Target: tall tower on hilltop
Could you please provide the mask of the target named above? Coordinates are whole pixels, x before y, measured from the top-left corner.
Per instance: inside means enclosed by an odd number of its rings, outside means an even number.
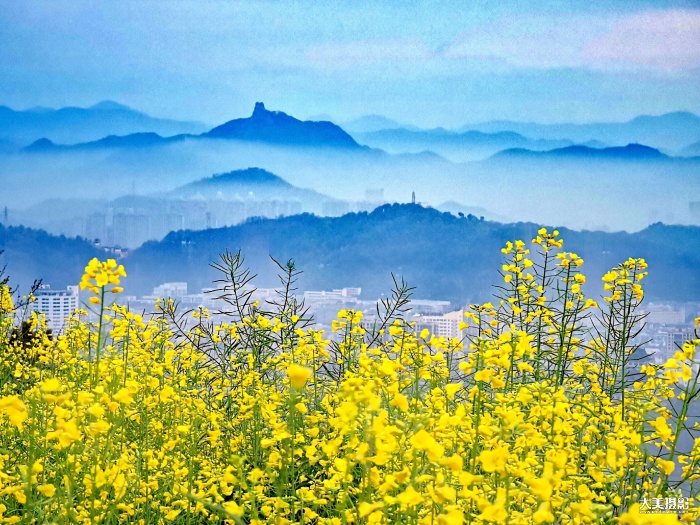
[[[412,204],[415,204],[416,202],[416,195],[414,190],[412,193]]]

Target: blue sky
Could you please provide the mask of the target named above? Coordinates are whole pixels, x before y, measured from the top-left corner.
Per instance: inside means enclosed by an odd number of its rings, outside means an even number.
[[[625,120],[639,114],[658,114],[679,109],[700,113],[700,6],[699,2],[606,1],[446,1],[440,2],[340,1],[330,2],[296,1],[131,1],[0,1],[0,103],[19,109],[37,106],[89,105],[108,98],[159,116],[217,123],[251,113],[255,101],[303,118],[327,114],[339,122],[373,112],[420,126],[452,126],[494,119],[534,120],[543,122]]]

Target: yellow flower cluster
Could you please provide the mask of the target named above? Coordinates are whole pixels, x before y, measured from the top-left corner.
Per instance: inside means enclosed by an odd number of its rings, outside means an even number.
[[[9,289],[7,285],[0,284],[0,312],[11,312],[14,308],[13,300]]]
[[[640,282],[647,276],[648,272],[644,271],[648,266],[644,259],[633,259],[631,258],[626,261],[604,275],[602,279],[604,283],[604,290],[612,292],[612,296],[604,298],[607,301],[619,300],[624,294],[626,288],[631,289],[633,298],[639,303],[643,297],[643,291]]]
[[[562,248],[563,244],[563,239],[557,239],[559,236],[559,231],[555,230],[550,233],[546,228],[542,228],[538,231],[538,235],[532,242],[537,245],[541,246],[543,250],[548,251],[551,247]]]
[[[472,306],[465,318],[463,339],[439,339],[399,318],[388,324],[386,332],[371,345],[356,311],[342,311],[330,340],[321,331],[297,329],[298,311],[263,312],[254,304],[238,318],[217,325],[196,309],[191,329],[173,323],[173,304],[162,303],[159,315],[146,319],[117,304],[109,307],[97,326],[74,316],[65,334],[39,347],[26,382],[4,377],[17,388],[0,396],[0,523],[284,524],[388,524],[439,525],[496,524],[695,523],[700,517],[700,439],[687,451],[678,442],[691,403],[700,396],[698,338],[688,342],[664,365],[633,370],[628,357],[631,342],[615,335],[628,310],[617,307],[635,297],[640,261],[624,263],[610,281],[621,292],[596,313],[614,327],[606,338],[606,325],[586,332],[589,311],[599,307],[583,296],[582,260],[574,254],[555,254],[562,241],[545,230],[534,241],[532,255],[521,241],[506,245],[503,273],[510,276],[498,302]],[[118,284],[125,271],[111,261],[89,263],[83,283],[103,300],[104,287]],[[645,514],[639,505],[655,497],[688,503],[674,514]],[[0,334],[0,351],[8,345],[8,336]]]
[[[119,286],[120,282],[120,277],[126,277],[125,269],[123,265],[118,265],[114,259],[109,259],[101,263],[97,258],[93,258],[87,265],[83,276],[80,283],[80,290],[88,289],[98,297],[90,297],[90,303],[99,305],[101,301],[100,296],[105,293],[107,285],[113,285],[109,291],[113,293],[120,293],[124,289]]]

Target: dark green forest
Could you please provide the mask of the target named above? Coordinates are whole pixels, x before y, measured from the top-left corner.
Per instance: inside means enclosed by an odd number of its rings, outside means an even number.
[[[276,268],[270,257],[282,262],[292,259],[302,274],[297,282],[300,289],[320,290],[355,286],[362,287],[364,298],[372,299],[391,293],[392,273],[415,287],[414,297],[448,300],[456,304],[489,299],[500,279],[501,249],[507,240],[531,240],[542,225],[530,223],[501,224],[471,216],[458,216],[411,204],[384,205],[369,213],[353,213],[337,218],[322,218],[307,214],[275,219],[251,219],[237,226],[199,231],[172,232],[160,242],[148,242],[122,259],[128,273],[125,285],[127,293],[135,295],[147,294],[159,283],[174,281],[187,281],[191,294],[211,285],[217,275],[211,266],[224,251],[242,251],[247,265],[258,277],[255,282],[260,288],[277,285]],[[636,233],[581,232],[558,228],[565,241],[564,250],[578,253],[585,260],[584,271],[588,277],[587,292],[595,296],[603,290],[599,279],[607,270],[630,257],[644,257],[648,261],[650,274],[646,282],[647,299],[655,300],[694,301],[700,297],[700,227],[663,225],[658,223]],[[83,240],[51,236],[39,230],[0,226],[0,260],[15,282],[29,283],[37,277],[56,287],[77,283],[87,261],[94,256],[105,258],[106,254]]]

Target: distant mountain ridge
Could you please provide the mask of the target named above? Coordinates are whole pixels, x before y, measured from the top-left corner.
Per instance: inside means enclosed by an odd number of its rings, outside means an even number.
[[[20,111],[14,110],[6,106],[0,106],[0,138],[22,146],[43,137],[55,142],[68,144],[95,141],[110,135],[125,135],[142,132],[151,132],[163,135],[173,135],[187,133],[200,133],[207,128],[201,123],[156,118],[113,101],[104,101],[87,108],[67,107],[58,109],[44,108],[36,108]]]
[[[360,285],[366,298],[377,298],[390,292],[391,273],[406,278],[409,284],[417,287],[416,296],[452,301],[456,308],[466,303],[489,299],[500,279],[501,249],[507,240],[521,239],[527,241],[534,237],[540,225],[532,223],[503,224],[470,217],[459,217],[416,205],[384,205],[370,213],[354,213],[335,218],[321,218],[306,214],[276,219],[251,220],[234,227],[170,233],[162,242],[149,242],[120,261],[126,266],[128,277],[123,281],[129,293],[145,294],[161,282],[184,281],[194,290],[209,286],[216,275],[209,266],[222,252],[242,250],[247,266],[260,275],[257,286],[276,285],[275,270],[269,259],[270,254],[279,260],[292,258],[303,273],[298,284],[301,290],[320,290]],[[597,298],[602,291],[599,278],[609,269],[630,257],[644,257],[649,264],[649,276],[644,282],[647,300],[692,301],[700,295],[700,253],[696,248],[700,243],[700,227],[659,225],[652,225],[637,233],[577,231],[559,228],[565,242],[564,249],[578,253],[585,261],[582,269],[589,279],[584,288],[589,296]],[[85,264],[93,257],[106,258],[106,254],[83,240],[52,236],[40,230],[0,226],[0,265],[6,264],[14,282],[30,283],[37,277],[57,288],[78,282]]]
[[[236,199],[251,198],[268,200],[279,199],[297,199],[307,204],[315,201],[319,203],[337,200],[312,190],[296,187],[286,181],[282,178],[264,169],[252,167],[242,170],[236,170],[201,179],[175,189],[164,195],[171,198],[190,198],[197,197],[223,199],[231,200]]]
[[[110,135],[99,140],[69,145],[65,145],[57,144],[46,138],[39,139],[23,149],[26,152],[45,152],[79,150],[94,150],[116,148],[141,148],[154,146],[158,146],[180,141],[193,136],[184,134],[168,137],[164,137],[153,132],[140,132],[122,136]]]
[[[345,148],[360,148],[356,141],[338,126],[330,122],[301,121],[282,112],[267,110],[262,102],[257,102],[250,118],[234,119],[212,129],[203,135],[210,138],[221,138],[263,142],[287,145]]]
[[[700,156],[700,141],[699,141],[692,144],[691,144],[679,152],[680,155],[687,156]]]
[[[558,158],[595,159],[618,160],[658,160],[667,159],[671,158],[654,148],[639,144],[629,144],[623,147],[616,147],[596,148],[580,145],[575,145],[544,151],[534,151],[522,148],[515,148],[502,151],[494,155],[493,158],[517,157]]]
[[[504,224],[480,220],[475,217],[460,217],[412,204],[382,206],[370,213],[353,213],[336,218],[321,218],[305,214],[273,220],[249,221],[238,226],[197,232],[185,231],[170,234],[163,241],[147,243],[133,252],[125,262],[135,288],[147,290],[152,282],[187,281],[196,289],[207,286],[216,273],[203,270],[225,250],[234,251],[241,249],[249,267],[261,276],[258,286],[270,286],[275,284],[274,268],[268,263],[270,254],[278,260],[294,259],[299,269],[304,271],[299,282],[299,288],[316,290],[361,286],[366,297],[375,298],[390,292],[391,273],[404,277],[415,286],[420,297],[449,300],[458,306],[470,301],[487,299],[500,279],[501,249],[507,240],[523,239],[527,241],[536,236],[539,225],[531,223]],[[695,248],[700,242],[700,227],[670,226],[655,224],[637,233],[576,231],[559,228],[565,241],[564,248],[580,254],[586,260],[583,270],[591,282],[585,287],[595,299],[603,291],[599,279],[607,270],[630,257],[645,257],[650,266],[645,288],[650,299],[689,301],[700,295],[700,276],[697,271],[700,260],[700,252]]]
[[[503,121],[487,123],[486,127],[513,127],[536,134],[545,131],[551,135],[569,129],[577,130],[581,138],[586,138],[585,144],[576,144],[566,139],[531,138],[514,130],[484,131],[471,129],[459,132],[438,128],[427,130],[401,128],[355,133],[357,139],[373,148],[380,148],[394,155],[437,155],[455,162],[476,160],[497,154],[498,158],[518,156],[537,157],[536,152],[548,152],[540,158],[555,156],[565,157],[647,160],[666,158],[667,154],[638,142],[633,152],[632,143],[625,141],[626,146],[607,146],[600,138],[614,139],[609,129],[618,129],[623,124],[557,125],[526,124]],[[257,102],[250,117],[231,120],[199,135],[184,133],[165,137],[155,132],[141,132],[124,135],[110,135],[97,140],[69,145],[57,144],[45,136],[23,149],[27,152],[34,153],[80,150],[121,149],[157,147],[187,140],[216,139],[232,140],[281,146],[322,148],[346,151],[370,151],[369,147],[361,145],[340,127],[328,121],[302,121],[280,111],[268,111],[262,102]],[[700,118],[691,113],[679,112],[657,117],[641,116],[625,124],[636,129],[658,130],[662,128],[672,135],[678,131],[672,126],[680,122],[692,128],[697,124],[697,133],[700,138]],[[394,122],[378,115],[371,115],[358,122],[371,126]],[[125,111],[125,107],[113,102],[103,102],[94,107],[101,111]],[[694,151],[691,145],[680,153],[687,156]],[[53,111],[41,109],[33,112],[41,114]],[[608,130],[607,134],[591,134],[601,130]],[[581,135],[583,129],[588,129],[590,133]]]
[[[108,136],[95,141],[67,145],[57,144],[44,137],[23,148],[27,152],[39,152],[109,148],[125,148],[157,146],[189,139],[221,139],[263,143],[284,146],[309,147],[354,150],[368,149],[360,145],[340,127],[330,122],[301,121],[282,112],[267,110],[262,102],[257,102],[252,115],[248,118],[234,119],[199,135],[185,134],[164,137],[152,132],[136,133],[123,136]]]
[[[440,127],[428,130],[413,130],[401,128],[396,128],[355,134],[355,137],[363,143],[395,153],[428,150],[436,153],[456,162],[488,156],[498,151],[518,147],[541,150],[553,149],[572,145],[572,141],[564,140],[544,140],[528,138],[518,133],[510,131],[501,131],[490,133],[471,130],[457,133]]]
[[[390,129],[403,129],[415,131],[419,130],[418,126],[404,124],[380,115],[374,114],[370,114],[348,121],[341,123],[342,127],[351,134],[372,132]]]
[[[692,143],[700,140],[700,116],[686,111],[679,111],[656,116],[644,115],[638,116],[626,122],[612,122],[576,124],[572,123],[544,124],[533,122],[497,121],[464,125],[459,130],[476,130],[489,133],[504,131],[512,131],[528,136],[551,140],[567,139],[577,143],[584,143],[591,140],[597,140],[613,146],[620,146],[630,143],[639,143],[676,152]]]
[[[517,143],[506,144],[501,149],[524,147],[531,149],[548,149],[573,144],[585,144],[591,141],[618,147],[635,142],[670,151],[677,152],[700,140],[700,117],[688,111],[678,111],[656,116],[640,115],[626,122],[570,123],[547,124],[501,120],[464,125],[455,131],[425,130],[375,114],[365,116],[346,122],[342,127],[327,121],[301,121],[282,112],[268,111],[260,101],[250,117],[231,120],[206,132],[202,123],[155,118],[114,101],[104,101],[87,108],[67,107],[57,109],[38,107],[19,111],[0,105],[0,144],[25,145],[44,137],[57,144],[72,145],[95,141],[94,147],[110,145],[98,141],[110,135],[121,137],[135,133],[151,132],[167,138],[179,135],[204,135],[286,144],[324,144],[329,146],[353,148],[358,146],[354,139],[370,142],[391,138],[382,135],[394,135],[393,140],[427,141],[429,135],[454,138],[467,132],[480,132],[486,134],[513,133],[532,141],[543,141],[542,147]],[[399,137],[398,130],[416,133]],[[548,141],[559,141],[559,144],[543,144]],[[117,148],[118,141],[111,144]]]

